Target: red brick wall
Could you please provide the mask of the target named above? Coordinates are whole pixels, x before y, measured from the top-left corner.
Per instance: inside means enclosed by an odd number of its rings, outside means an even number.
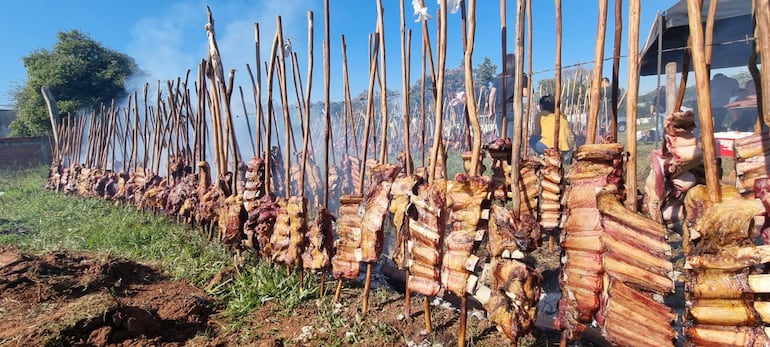
[[[13,138],[0,138],[0,169],[5,169],[20,168],[41,165],[51,165],[51,140],[46,137],[15,137]]]

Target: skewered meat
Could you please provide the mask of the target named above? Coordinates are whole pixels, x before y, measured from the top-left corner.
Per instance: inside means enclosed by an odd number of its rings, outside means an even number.
[[[243,206],[243,200],[241,195],[231,195],[224,200],[224,205],[220,208],[219,219],[219,229],[220,241],[226,245],[239,244],[243,237],[243,224],[247,217],[246,211]]]
[[[409,219],[407,213],[410,203],[411,196],[416,195],[418,186],[422,183],[422,179],[418,176],[414,175],[398,177],[394,182],[391,188],[391,194],[392,198],[390,202],[389,212],[393,215],[393,222],[396,230],[395,247],[393,254],[393,259],[399,269],[403,269],[407,267],[408,251],[408,242],[409,238],[408,231],[408,223]]]
[[[494,258],[491,264],[490,286],[492,290],[492,294],[484,305],[489,319],[506,337],[512,340],[529,332],[534,325],[537,315],[537,306],[540,295],[542,278],[531,268],[516,260]]]
[[[697,325],[688,326],[683,329],[685,334],[693,345],[704,346],[744,347],[745,346],[757,347],[770,345],[770,328],[764,327],[745,327],[723,326],[704,325],[696,324]]]
[[[665,242],[665,229],[662,225],[626,209],[618,200],[614,193],[602,192],[597,196],[597,206],[601,214],[605,233],[602,238],[604,246],[604,271],[621,281],[631,284],[659,293],[673,292],[674,286],[673,280],[667,277],[673,270],[673,264],[667,259],[671,254],[670,246]]]
[[[446,181],[437,180],[429,185],[420,187],[419,194],[412,198],[412,208],[414,213],[410,213],[410,220],[408,224],[410,237],[409,252],[411,256],[409,268],[410,273],[408,285],[409,290],[428,296],[435,296],[440,289],[439,260],[441,256],[441,246],[447,221],[446,204]]]
[[[299,265],[306,240],[305,238],[306,220],[306,205],[307,201],[304,197],[294,196],[287,199],[279,198],[276,202],[278,206],[277,213],[272,233],[270,237],[270,246],[272,254],[272,261],[275,263],[281,263],[292,266]]]
[[[249,160],[245,174],[245,180],[243,192],[244,207],[247,214],[247,218],[244,224],[244,230],[245,238],[242,245],[247,248],[254,249],[258,246],[258,241],[254,239],[258,234],[257,230],[259,225],[258,221],[260,214],[260,201],[265,195],[264,178],[265,180],[265,161],[256,156]]]
[[[306,236],[307,240],[307,245],[302,255],[303,268],[311,270],[319,270],[326,269],[331,263],[331,258],[334,254],[333,241],[333,224],[336,220],[334,216],[329,213],[328,209],[319,206],[316,217],[310,226]]]
[[[244,186],[243,195],[245,206],[248,211],[253,210],[251,205],[256,203],[265,193],[264,185],[265,171],[265,162],[261,158],[254,156],[248,163],[245,175],[246,182]]]
[[[508,209],[495,205],[491,207],[491,213],[489,233],[489,240],[487,244],[488,252],[491,257],[496,257],[522,259],[526,253],[533,251],[540,245],[541,237],[540,229],[536,220],[530,214],[522,214],[518,221]]]
[[[692,254],[705,254],[718,252],[729,246],[748,246],[753,244],[750,236],[750,232],[754,217],[766,213],[762,204],[758,199],[744,199],[734,187],[722,186],[722,203],[716,203],[710,202],[704,185],[700,185],[689,190],[685,199],[685,208],[687,212],[687,222],[685,226],[689,232],[691,240],[699,240]]]
[[[478,258],[472,255],[474,244],[477,238],[479,228],[485,228],[487,223],[483,222],[483,211],[487,209],[489,204],[488,200],[491,188],[491,180],[485,176],[472,177],[462,174],[457,174],[454,180],[449,182],[447,190],[447,203],[451,208],[450,219],[452,223],[452,229],[445,239],[447,250],[444,255],[442,265],[441,281],[446,288],[458,295],[463,295],[467,290],[469,276],[474,269]]]
[[[60,160],[54,160],[50,168],[49,167],[49,172],[45,187],[45,189],[50,190],[56,191],[56,192],[60,191],[61,187],[61,179],[63,168]]]
[[[334,276],[339,279],[354,279],[359,276],[360,268],[360,262],[362,258],[360,249],[361,237],[361,220],[363,213],[361,203],[363,198],[359,196],[355,196],[343,195],[340,199],[340,204],[337,233],[337,239],[335,242],[335,254],[332,259],[332,266]]]
[[[272,262],[278,264],[285,264],[291,241],[290,216],[287,207],[288,200],[280,197],[275,199],[277,207],[275,222],[273,226],[273,230],[270,237],[271,257]]]
[[[637,290],[610,276],[608,287],[602,297],[602,307],[601,314],[597,315],[597,319],[602,327],[602,333],[613,345],[622,346],[647,346],[651,347],[664,346],[673,346],[673,341],[677,335],[671,324],[676,318],[676,314],[668,307],[652,298],[652,294]],[[639,336],[643,331],[643,337]]]
[[[384,239],[383,225],[388,209],[388,205],[390,201],[390,190],[393,182],[402,168],[398,165],[384,164],[373,168],[370,182],[364,195],[364,199],[365,211],[361,221],[361,241],[360,245],[362,256],[362,261],[371,263],[378,261],[382,252]]]
[[[196,177],[193,175],[188,175],[183,178],[174,186],[170,190],[166,204],[165,211],[167,216],[174,216],[179,214],[180,210],[186,199],[196,192],[195,188]]]
[[[270,240],[271,240],[280,207],[277,202],[275,197],[271,194],[265,194],[259,201],[258,207],[249,213],[249,220],[255,220],[256,226],[256,236],[261,257],[265,259],[272,259],[273,249]]]
[[[741,193],[750,192],[754,190],[754,182],[759,179],[768,177],[767,170],[770,154],[770,133],[764,132],[765,133],[754,134],[734,141],[735,151],[734,153],[735,159],[736,185]]]
[[[78,190],[79,175],[80,175],[82,169],[80,165],[76,164],[72,164],[69,169],[64,172],[62,176],[62,181],[64,186],[64,190],[65,194],[77,194]]]
[[[307,221],[306,217],[307,213],[307,198],[300,196],[293,196],[288,199],[286,207],[289,218],[289,234],[290,238],[289,245],[284,261],[288,266],[301,266],[301,256],[304,250],[306,242]]]
[[[562,273],[560,277],[562,296],[558,304],[558,314],[553,326],[559,330],[567,330],[567,334],[570,339],[576,339],[584,329],[584,325],[592,320],[599,307],[599,294],[602,288],[602,239],[603,229],[597,203],[597,193],[602,190],[615,191],[621,186],[622,164],[621,157],[622,145],[616,144],[581,145],[575,152],[574,157],[576,161],[572,166],[568,175],[569,185],[567,202],[568,214],[562,233],[561,244],[563,251],[562,264]]]
[[[540,191],[543,193],[542,198],[539,202],[540,206],[539,215],[540,226],[545,229],[550,229],[559,227],[561,223],[561,206],[562,184],[561,151],[549,148],[544,151],[545,156],[544,165],[541,169]]]

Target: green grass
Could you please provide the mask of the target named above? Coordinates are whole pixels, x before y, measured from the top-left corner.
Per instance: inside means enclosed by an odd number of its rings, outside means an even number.
[[[221,244],[209,241],[197,228],[175,223],[166,217],[149,212],[140,212],[133,206],[115,207],[105,200],[70,196],[44,190],[47,168],[40,167],[26,170],[0,172],[0,245],[12,245],[28,252],[41,254],[56,251],[82,252],[89,251],[123,258],[156,266],[177,280],[185,280],[200,287],[205,286],[216,273],[230,267],[234,258]],[[285,268],[249,259],[250,264],[236,277],[221,284],[212,291],[217,306],[223,308],[223,315],[229,318],[230,329],[240,326],[252,311],[270,301],[276,301],[281,312],[288,313],[303,301],[317,296],[319,283],[316,276],[305,276],[303,288],[299,290],[299,279],[296,270],[287,276]]]
[[[226,316],[236,325],[252,311],[268,302],[276,302],[279,314],[288,314],[302,302],[311,298],[318,296],[319,285],[317,276],[304,276],[304,285],[300,286],[298,273],[294,271],[288,274],[285,267],[279,267],[266,262],[260,262],[255,265],[244,268],[232,283],[225,283],[213,289],[213,293],[226,302]]]
[[[115,207],[105,200],[70,196],[50,192],[43,189],[47,168],[36,168],[27,170],[0,172],[0,191],[5,192],[0,198],[0,244],[12,244],[25,250],[37,253],[56,251],[96,251],[155,265],[166,271],[175,279],[186,279],[197,285],[202,285],[216,273],[233,261],[222,246],[207,241],[201,233],[188,226],[176,224],[164,217],[147,212],[138,212],[134,207]]]

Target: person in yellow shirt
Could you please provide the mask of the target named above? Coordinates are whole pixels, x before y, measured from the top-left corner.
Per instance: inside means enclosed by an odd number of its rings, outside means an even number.
[[[539,136],[539,140],[532,147],[535,152],[542,155],[546,148],[553,148],[555,137],[555,130],[554,97],[550,94],[542,97],[539,102],[541,111],[536,115],[535,122],[535,128],[532,135]],[[565,115],[561,113],[560,122],[560,128],[559,149],[562,151],[564,158],[568,158],[574,146],[575,142],[574,135],[567,120]]]

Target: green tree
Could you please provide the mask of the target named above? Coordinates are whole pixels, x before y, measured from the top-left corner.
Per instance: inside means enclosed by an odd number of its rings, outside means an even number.
[[[475,79],[477,84],[483,86],[489,86],[493,80],[496,75],[497,65],[493,63],[488,57],[485,57],[483,62],[478,65],[474,72],[475,74]]]
[[[74,114],[81,110],[97,108],[102,103],[107,104],[113,99],[117,99],[125,96],[124,81],[138,70],[133,58],[105,47],[86,34],[76,30],[65,32],[59,32],[57,42],[52,50],[39,49],[22,58],[27,72],[27,83],[14,93],[18,117],[10,125],[12,135],[25,136],[45,135],[51,133],[51,127],[44,101],[41,94],[41,86],[48,86],[56,99],[60,117],[69,113]]]

